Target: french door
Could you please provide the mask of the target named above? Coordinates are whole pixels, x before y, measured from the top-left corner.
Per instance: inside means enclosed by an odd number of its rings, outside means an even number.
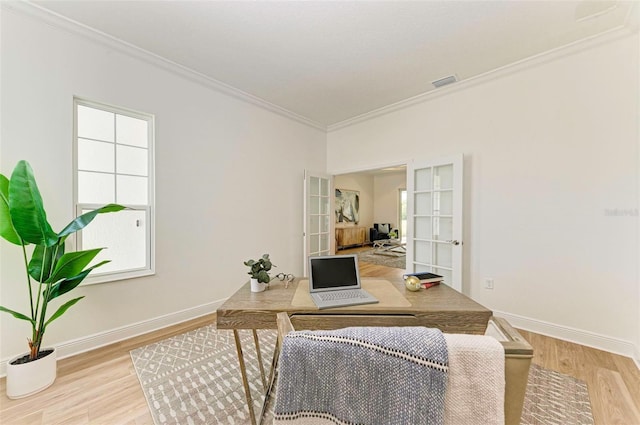
[[[407,272],[427,271],[442,275],[445,283],[457,290],[462,291],[462,223],[463,155],[455,156],[432,161],[421,161],[408,164],[407,175]]]
[[[332,179],[330,176],[316,173],[310,173],[305,170],[304,183],[305,192],[304,199],[304,251],[303,266],[304,276],[308,276],[308,263],[307,258],[310,256],[330,255],[333,251],[333,239],[331,230],[332,216]]]

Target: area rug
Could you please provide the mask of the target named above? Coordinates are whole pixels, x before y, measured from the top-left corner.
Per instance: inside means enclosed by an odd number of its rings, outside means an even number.
[[[573,377],[532,364],[530,370],[521,420],[521,424],[534,425],[552,424],[563,425],[593,425],[594,421],[592,416],[590,400],[586,383]]]
[[[405,269],[406,259],[406,255],[394,256],[379,254],[375,253],[376,249],[368,249],[370,250],[362,251],[357,253],[359,261],[361,261],[389,267]]]
[[[216,330],[215,325],[209,325],[190,332],[130,351],[132,361],[146,398],[155,424],[180,424],[250,424],[248,408],[246,404],[233,334],[231,330]],[[254,403],[254,413],[259,414],[264,399],[257,358],[252,333],[248,331],[240,331],[248,378]],[[258,334],[265,371],[268,375],[276,339],[276,331],[259,331]]]
[[[174,424],[222,424],[237,425],[250,423],[232,331],[226,330],[216,330],[214,324],[131,351],[131,357],[150,409],[155,425]],[[593,425],[593,421],[586,383],[567,375],[532,365],[530,371],[522,418],[521,425]],[[263,400],[259,369],[251,331],[240,331],[256,416],[260,411]],[[258,331],[265,370],[267,374],[276,338],[275,331]],[[270,414],[265,422],[270,425]]]

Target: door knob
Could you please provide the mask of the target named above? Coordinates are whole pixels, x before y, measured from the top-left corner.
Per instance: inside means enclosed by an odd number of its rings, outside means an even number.
[[[449,240],[445,241],[455,246],[459,245],[462,243],[457,240]]]

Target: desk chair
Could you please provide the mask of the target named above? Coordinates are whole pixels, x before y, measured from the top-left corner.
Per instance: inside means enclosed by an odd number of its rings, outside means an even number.
[[[504,348],[505,356],[505,392],[504,403],[505,425],[519,425],[524,401],[529,369],[533,355],[533,349],[511,325],[504,319],[492,317],[489,321],[485,334],[498,340]],[[273,390],[278,359],[285,336],[290,332],[295,330],[292,320],[295,324],[296,314],[290,318],[285,312],[277,314],[278,337],[269,384],[265,398],[262,416],[259,423],[263,423],[265,413],[270,402],[270,395]],[[309,319],[309,315],[304,315],[305,319]]]

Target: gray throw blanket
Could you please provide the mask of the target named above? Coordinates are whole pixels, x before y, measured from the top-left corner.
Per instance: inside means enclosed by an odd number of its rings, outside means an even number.
[[[274,424],[389,424],[443,424],[445,395],[447,383],[448,357],[446,342],[440,330],[421,327],[356,327],[330,331],[302,331],[289,333],[285,339],[280,357]]]

